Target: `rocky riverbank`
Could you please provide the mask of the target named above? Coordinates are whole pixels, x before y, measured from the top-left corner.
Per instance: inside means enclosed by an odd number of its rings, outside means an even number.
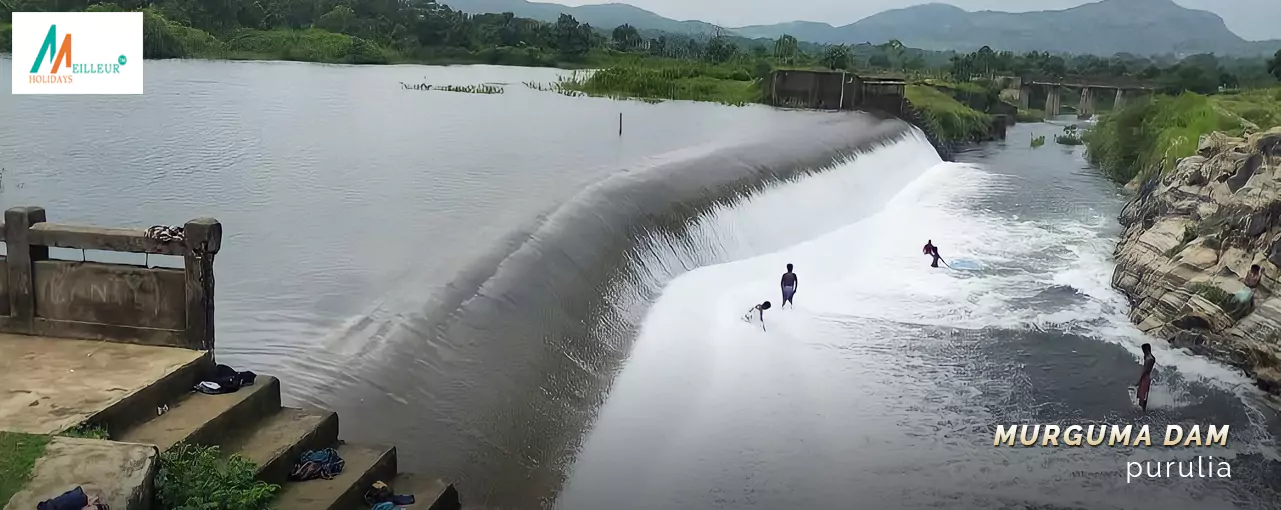
[[[1202,137],[1195,155],[1180,160],[1174,170],[1141,186],[1119,216],[1125,230],[1115,252],[1117,265],[1112,284],[1131,300],[1130,318],[1144,331],[1178,346],[1234,365],[1255,379],[1262,390],[1281,395],[1281,127],[1237,139],[1217,132]],[[1255,263],[1262,268],[1262,280],[1249,298],[1244,278]]]

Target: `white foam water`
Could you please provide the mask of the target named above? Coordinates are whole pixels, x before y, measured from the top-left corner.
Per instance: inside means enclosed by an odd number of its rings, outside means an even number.
[[[973,401],[983,391],[962,381],[971,375],[964,361],[932,367],[910,351],[921,328],[1059,331],[1121,345],[1137,357],[1139,344],[1152,343],[1163,367],[1174,367],[1182,376],[1231,390],[1251,407],[1259,396],[1245,377],[1217,363],[1189,355],[1143,335],[1126,319],[1127,301],[1110,286],[1114,240],[1099,235],[1102,226],[1116,218],[1102,216],[1035,221],[972,207],[974,199],[1009,192],[1016,182],[977,165],[939,162],[923,140],[910,138],[831,171],[790,182],[704,216],[683,242],[652,238],[648,258],[642,265],[696,264],[696,251],[714,249],[724,263],[697,268],[671,281],[648,312],[632,352],[582,449],[558,508],[652,507],[654,493],[669,499],[662,506],[751,506],[796,493],[796,502],[823,502],[856,496],[843,493],[859,486],[861,506],[876,507],[878,499],[902,508],[907,498],[926,507],[954,496],[929,496],[930,479],[952,488],[956,479],[973,479],[971,505],[1008,498],[1059,505],[1066,501],[1100,508],[1115,507],[1108,499],[1125,491],[1110,479],[1044,490],[1018,485],[1027,467],[1072,461],[1102,472],[1115,457],[1075,452],[1013,460],[987,449],[975,454],[974,435],[990,438],[991,412]],[[800,277],[795,309],[780,310],[778,277],[790,262]],[[965,271],[931,267],[920,249],[931,237],[944,257],[975,262]],[[1177,390],[1154,386],[1152,407],[1188,405],[1193,399]],[[1019,305],[1056,288],[1076,295],[1051,308]],[[742,314],[765,299],[775,304],[765,315],[765,329],[742,323]],[[1193,489],[1153,493],[1146,502],[1176,506],[1187,503]],[[828,478],[813,476],[815,464],[829,466]],[[1098,495],[1077,495],[1081,488],[1097,489]],[[700,473],[697,481],[682,480],[690,472]],[[1258,416],[1258,435],[1268,435]]]

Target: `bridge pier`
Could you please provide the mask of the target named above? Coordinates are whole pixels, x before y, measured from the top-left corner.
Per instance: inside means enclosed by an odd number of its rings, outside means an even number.
[[[1125,93],[1125,89],[1117,88],[1113,106],[1113,111],[1119,110],[1125,106],[1125,101],[1126,97]]]
[[[1062,98],[1061,99],[1062,86],[1052,85],[1047,87],[1047,92],[1045,112],[1046,117],[1048,118],[1060,115]]]
[[[1025,110],[1029,109],[1030,100],[1033,93],[1033,88],[1030,86],[1024,85],[1019,87],[1019,108]]]
[[[1091,116],[1095,114],[1096,110],[1095,100],[1090,87],[1082,88],[1080,100],[1078,106],[1078,116]]]

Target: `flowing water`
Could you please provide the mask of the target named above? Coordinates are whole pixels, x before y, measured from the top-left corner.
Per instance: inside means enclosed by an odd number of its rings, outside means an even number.
[[[510,508],[848,508],[1276,508],[1281,473],[1273,440],[1278,420],[1241,375],[1138,334],[1125,317],[1127,304],[1109,285],[1120,191],[1086,167],[1078,148],[1028,148],[1030,135],[1056,133],[1055,125],[1018,126],[1008,138],[944,164],[914,129],[866,116],[671,102],[656,105],[569,97],[526,89],[521,81],[553,81],[557,71],[485,67],[367,67],[149,61],[145,96],[6,96],[0,103],[0,203],[43,205],[51,221],[108,225],[176,223],[204,214],[222,220],[226,233],[216,266],[218,361],[283,377],[287,404],[325,406],[341,413],[345,440],[397,443],[403,468],[457,478],[466,501]],[[1229,449],[997,448],[990,446],[995,423],[1231,423]],[[1125,480],[1127,459],[1187,460],[1199,454],[1230,459],[1233,479]],[[1148,414],[1137,413],[1123,390],[1137,378],[1137,345],[1153,341],[1160,370]],[[800,282],[796,308],[766,312],[766,330],[740,319],[751,305],[776,296],[784,264],[795,263]],[[401,82],[447,84],[504,83],[506,94],[484,95],[400,90]],[[919,247],[931,238],[953,268],[930,268]],[[126,259],[90,252],[88,259]]]

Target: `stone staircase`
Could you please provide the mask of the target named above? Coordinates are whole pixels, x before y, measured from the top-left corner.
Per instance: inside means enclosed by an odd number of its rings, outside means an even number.
[[[456,491],[439,480],[398,472],[395,446],[349,444],[339,440],[339,421],[337,413],[282,407],[280,381],[273,377],[260,375],[252,386],[243,387],[237,392],[220,395],[208,395],[188,390],[173,396],[167,403],[169,410],[160,416],[150,408],[150,419],[137,423],[121,422],[117,428],[107,424],[113,441],[156,445],[162,453],[181,442],[204,445],[218,445],[223,455],[240,454],[258,465],[258,479],[281,486],[272,507],[282,510],[352,510],[369,508],[363,499],[366,490],[377,480],[390,484],[396,494],[414,494],[417,503],[407,508],[439,510],[459,508]],[[290,481],[288,477],[296,460],[304,451],[334,447],[346,463],[341,474],[330,480]],[[144,411],[135,407],[134,420]]]

